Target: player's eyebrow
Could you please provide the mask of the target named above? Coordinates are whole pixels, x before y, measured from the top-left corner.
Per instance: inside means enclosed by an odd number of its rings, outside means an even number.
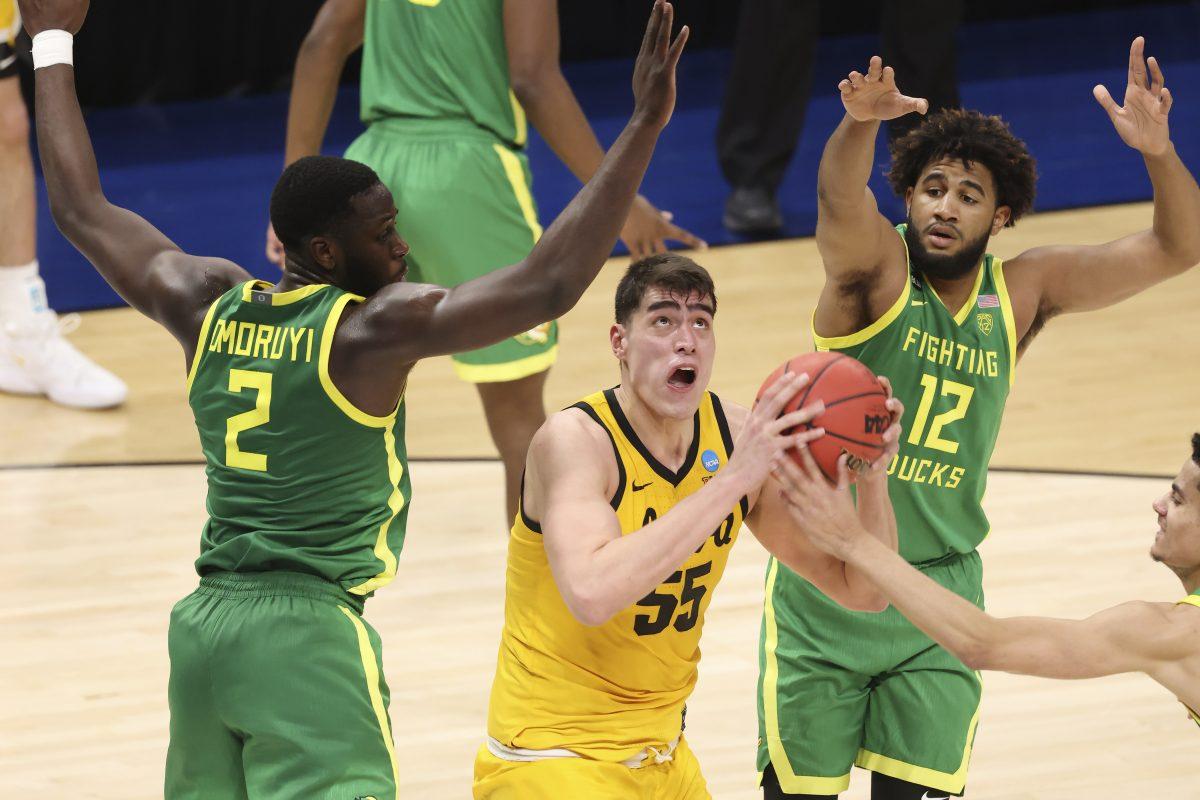
[[[987,193],[981,184],[969,179],[961,179],[960,184],[973,189],[986,197]]]
[[[669,299],[663,299],[653,303],[647,308],[647,312],[651,312],[667,308],[678,310],[682,310],[682,305],[677,301]]]

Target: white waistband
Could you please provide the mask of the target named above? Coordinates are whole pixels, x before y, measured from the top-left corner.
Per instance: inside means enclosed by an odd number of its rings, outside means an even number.
[[[515,762],[530,762],[548,759],[563,758],[582,758],[583,756],[570,750],[561,748],[543,749],[533,749],[510,747],[489,736],[486,743],[487,748],[491,754],[503,760]],[[624,766],[631,769],[637,769],[648,765],[647,760],[653,758],[652,764],[661,764],[673,761],[673,754],[681,738],[677,736],[662,751],[650,745],[640,754],[620,762]]]

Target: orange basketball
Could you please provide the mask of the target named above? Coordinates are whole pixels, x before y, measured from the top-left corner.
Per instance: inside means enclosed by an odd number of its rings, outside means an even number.
[[[820,400],[825,402],[825,411],[800,429],[825,428],[825,435],[808,445],[821,472],[832,482],[836,482],[837,460],[843,452],[850,453],[849,465],[852,477],[883,452],[883,434],[890,424],[890,414],[886,407],[886,392],[870,369],[852,357],[835,352],[816,352],[793,357],[770,374],[759,389],[758,398],[777,380],[787,373],[808,373],[810,380],[784,407],[783,415]],[[799,454],[791,450],[792,458],[799,463]]]

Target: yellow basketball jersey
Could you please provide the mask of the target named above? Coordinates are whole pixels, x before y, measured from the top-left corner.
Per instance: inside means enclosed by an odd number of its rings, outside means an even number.
[[[589,627],[575,620],[558,590],[547,559],[538,522],[528,519],[522,509],[513,524],[508,553],[505,623],[490,701],[488,735],[507,747],[538,750],[566,749],[585,757],[622,762],[650,747],[661,749],[681,734],[685,704],[696,682],[700,638],[705,613],[747,511],[745,497],[687,561],[651,593],[600,626]],[[618,516],[623,535],[638,530],[699,489],[728,463],[733,443],[719,399],[707,392],[694,419],[693,443],[677,473],[659,463],[640,442],[611,389],[591,395],[575,405],[608,433],[616,459],[620,482],[611,503]]]

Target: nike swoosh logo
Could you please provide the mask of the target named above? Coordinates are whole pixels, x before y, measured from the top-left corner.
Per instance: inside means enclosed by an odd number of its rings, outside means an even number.
[[[936,797],[928,794],[928,792],[924,792],[920,800],[950,800],[950,796],[938,796]]]
[[[16,59],[16,55],[15,54],[11,56],[0,61],[0,70],[2,70],[14,63]]]
[[[635,481],[632,485],[632,491],[635,492],[641,491],[654,483],[652,482],[648,482],[643,484],[639,484]]]
[[[914,307],[921,306],[925,305],[925,301],[911,301],[910,305]],[[929,800],[943,800],[940,798],[929,798]],[[924,798],[921,799],[924,800]]]

